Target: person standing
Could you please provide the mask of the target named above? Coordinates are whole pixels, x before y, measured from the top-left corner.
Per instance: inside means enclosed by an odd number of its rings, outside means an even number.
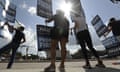
[[[7,50],[12,49],[12,54],[10,58],[9,62],[7,66],[7,69],[10,69],[11,68],[14,61],[15,55],[17,50],[21,43],[23,43],[27,40],[25,40],[25,36],[23,32],[24,31],[24,27],[20,26],[22,27],[19,27],[16,29],[12,27],[7,23],[3,24],[6,25],[8,25],[9,29],[10,27],[10,32],[13,32],[13,29],[15,31],[15,35],[13,37],[11,42],[2,48],[0,48],[0,55],[6,51]]]
[[[49,65],[46,69],[45,67],[45,72],[47,71],[50,72],[55,72],[55,67],[56,69],[55,63],[56,51],[56,47],[58,44],[58,42],[60,42],[61,48],[61,55],[62,59],[61,57],[61,63],[59,68],[62,69],[64,69],[64,64],[66,56],[66,44],[68,41],[68,37],[69,33],[68,35],[69,31],[69,21],[67,19],[66,17],[65,19],[64,12],[60,10],[57,10],[55,15],[45,21],[45,22],[49,22],[54,21],[54,26],[52,30],[51,31],[51,40],[52,38],[51,42],[51,46],[50,50],[51,54],[51,62],[50,67]]]
[[[104,37],[105,35],[106,37],[111,30],[113,34],[118,40],[119,42],[120,40],[120,20],[117,20],[113,17],[111,18],[110,19],[107,27],[108,31],[104,34]]]
[[[83,67],[83,68],[87,68],[90,69],[91,67],[88,57],[87,52],[87,48],[86,47],[87,45],[89,49],[93,54],[96,58],[98,62],[99,63],[95,65],[101,67],[105,67],[105,66],[99,56],[96,51],[93,47],[93,46],[90,34],[88,28],[87,24],[86,23],[85,17],[84,16],[80,16],[76,14],[74,17],[74,21],[73,19],[74,25],[75,23],[74,29],[76,36],[76,38],[78,42],[78,44],[80,44],[85,60],[85,64],[86,63]]]

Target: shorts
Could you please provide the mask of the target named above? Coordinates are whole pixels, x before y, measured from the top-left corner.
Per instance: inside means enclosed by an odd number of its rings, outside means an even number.
[[[61,40],[59,39],[64,38],[68,39],[69,31],[70,30],[57,28],[52,28],[51,30],[51,34],[50,32],[51,39]]]

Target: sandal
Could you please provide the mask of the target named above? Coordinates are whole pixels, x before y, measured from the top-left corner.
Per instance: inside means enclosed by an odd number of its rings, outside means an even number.
[[[55,72],[55,67],[54,67],[50,65],[51,66],[49,66],[43,70],[45,71],[43,72]]]
[[[65,67],[64,66],[60,66],[59,69],[60,72],[65,72]]]

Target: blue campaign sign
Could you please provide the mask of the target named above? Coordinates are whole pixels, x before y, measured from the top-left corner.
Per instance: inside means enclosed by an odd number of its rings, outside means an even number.
[[[120,43],[116,38],[115,36],[111,36],[104,38],[104,40],[101,40],[102,43],[106,49],[106,54],[107,52],[108,57],[119,56],[120,54]],[[104,33],[108,31],[107,27],[105,26],[102,20],[99,15],[96,15],[91,22],[96,31],[96,32],[99,37],[104,36]]]
[[[38,47],[38,51],[46,50],[50,49],[51,45],[51,41],[50,32],[52,28],[53,27],[50,27],[42,25],[38,25],[36,26],[37,32],[37,41]],[[58,45],[56,48],[59,49]]]
[[[106,31],[108,30],[104,23],[103,22],[99,15],[96,15],[91,22],[96,31],[96,32],[99,37],[103,36]]]
[[[107,38],[106,37],[103,41],[102,39],[102,42],[106,49],[108,56],[108,57],[119,56],[120,54],[120,42],[117,40],[115,36],[111,36]]]
[[[52,0],[37,0],[37,15],[42,17],[47,18],[51,17],[53,12],[52,11]]]
[[[8,10],[6,12],[6,18],[5,19],[10,22],[14,23],[15,22],[16,12],[16,5],[15,5],[11,3],[10,4],[8,7]]]

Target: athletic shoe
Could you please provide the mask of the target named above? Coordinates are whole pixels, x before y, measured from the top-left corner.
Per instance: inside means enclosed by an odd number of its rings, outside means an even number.
[[[83,68],[87,69],[91,69],[93,68],[89,65],[84,65]]]
[[[96,64],[96,68],[97,67],[105,68],[105,65],[103,64]]]

